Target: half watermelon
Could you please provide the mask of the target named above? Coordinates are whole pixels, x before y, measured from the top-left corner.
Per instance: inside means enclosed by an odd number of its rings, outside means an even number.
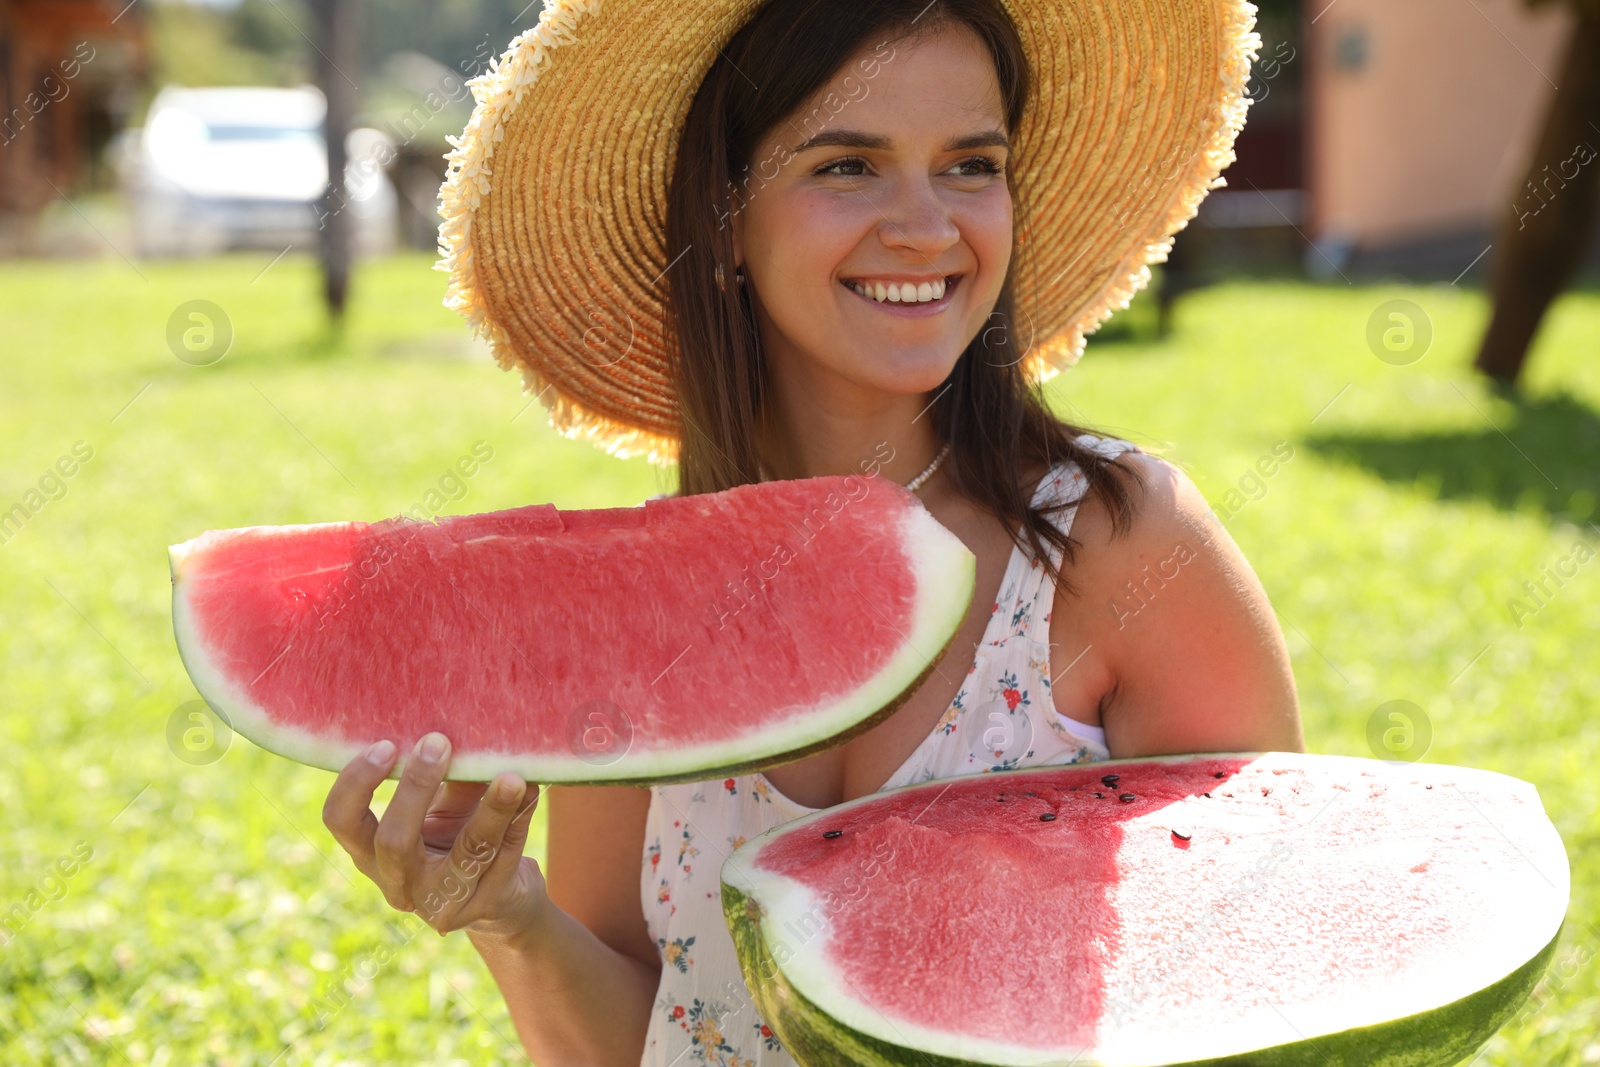
[[[405,754],[422,734],[438,730],[452,739],[451,779],[486,780],[508,769],[536,782],[660,782],[718,776],[772,766],[842,742],[890,714],[932,669],[964,619],[973,594],[974,556],[904,488],[879,477],[851,475],[762,483],[714,494],[648,500],[642,507],[560,511],[551,504],[429,521],[398,519],[212,531],[171,549],[174,630],[183,660],[200,694],[234,729],[265,749],[317,767],[338,769],[374,740],[391,738]]]
[[[1569,869],[1564,848],[1532,785],[1498,773],[1457,767],[1275,752],[1159,758],[988,773],[885,790],[775,827],[734,850],[722,867],[723,904],[743,972],[763,1019],[800,1064],[1170,1067],[1452,1066],[1477,1050],[1529,995],[1556,947],[1568,901]]]

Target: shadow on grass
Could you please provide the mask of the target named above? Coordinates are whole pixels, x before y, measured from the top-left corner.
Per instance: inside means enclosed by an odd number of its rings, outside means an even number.
[[[1536,508],[1552,518],[1580,522],[1598,519],[1596,504],[1600,494],[1600,415],[1569,394],[1533,398],[1507,396],[1515,408],[1514,417],[1495,428],[1485,423],[1480,430],[1409,435],[1379,432],[1342,432],[1307,437],[1303,444],[1326,457],[1362,467],[1393,483],[1426,487],[1440,500],[1479,499],[1507,511]]]

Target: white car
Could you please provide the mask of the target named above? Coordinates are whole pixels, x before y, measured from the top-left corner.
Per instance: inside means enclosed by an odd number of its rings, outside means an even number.
[[[354,254],[362,256],[391,252],[397,243],[397,195],[381,164],[393,157],[393,142],[380,131],[361,127],[347,137],[346,190],[342,205],[336,197],[326,215],[320,200],[329,174],[322,128],[326,105],[322,92],[311,85],[292,88],[221,87],[187,88],[168,86],[153,99],[144,127],[127,138],[122,170],[137,250],[143,256],[206,254],[241,247],[315,250],[328,217],[335,212],[349,212],[354,221]]]

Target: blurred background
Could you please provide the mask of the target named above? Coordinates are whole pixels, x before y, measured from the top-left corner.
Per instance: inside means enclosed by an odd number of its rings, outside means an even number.
[[[524,1064],[504,1003],[464,938],[415,938],[320,826],[330,775],[271,756],[230,735],[191,688],[172,644],[166,547],[211,528],[383,517],[422,505],[433,515],[552,501],[562,508],[623,506],[671,488],[672,474],[559,437],[443,301],[445,277],[433,269],[444,156],[472,110],[468,82],[540,15],[539,0],[0,0],[0,738],[0,1064]],[[1599,781],[1600,699],[1600,232],[1600,4],[1591,0],[1261,0],[1251,109],[1231,166],[1143,292],[1089,339],[1085,361],[1047,387],[1062,416],[1161,452],[1191,475],[1265,583],[1291,651],[1311,751],[1489,767],[1534,782],[1570,848],[1574,898],[1561,952],[1526,1007],[1472,1064],[1600,1064]],[[457,459],[492,454],[463,480]]]
[[[514,34],[536,22],[541,7],[494,0],[135,0],[0,0],[0,253],[8,256],[203,255],[228,248],[308,246],[321,218],[313,206],[327,174],[310,146],[323,138],[331,94],[349,165],[346,172],[363,254],[433,248],[447,134],[461,131],[472,105],[465,80],[482,72]],[[1299,268],[1310,278],[1391,274],[1461,281],[1488,277],[1495,229],[1511,204],[1535,212],[1583,168],[1581,161],[1530,169],[1564,58],[1584,13],[1581,1],[1417,0],[1397,8],[1372,0],[1303,5],[1293,0],[1261,0],[1257,27],[1263,39],[1250,92],[1255,100],[1224,190],[1209,196],[1184,244],[1194,266]],[[1580,253],[1584,271],[1600,270],[1600,241],[1590,232]]]

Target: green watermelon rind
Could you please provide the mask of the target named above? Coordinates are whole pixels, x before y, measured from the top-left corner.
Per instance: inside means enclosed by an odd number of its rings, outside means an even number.
[[[704,780],[768,769],[838,746],[884,721],[931,675],[953,643],[969,609],[975,589],[976,558],[964,543],[915,501],[902,511],[903,541],[917,568],[917,599],[911,631],[877,674],[827,707],[793,715],[788,734],[772,729],[720,744],[706,744],[653,755],[634,749],[608,764],[589,762],[577,754],[535,755],[505,751],[478,751],[453,754],[448,772],[450,780],[487,781],[508,770],[531,782],[563,784],[645,785]],[[267,751],[310,766],[337,772],[363,752],[367,744],[323,737],[276,723],[207,657],[185,598],[185,559],[227,538],[270,530],[288,537],[298,530],[350,527],[350,522],[283,527],[257,527],[212,532],[168,550],[173,582],[173,627],[179,654],[200,696],[231,729]],[[400,778],[410,753],[403,753],[387,777]]]
[[[785,878],[754,872],[755,858],[769,842],[858,805],[871,804],[894,792],[934,788],[941,782],[921,782],[874,793],[785,822],[744,843],[721,865],[722,905],[745,981],[763,1019],[800,1064],[821,1066],[847,1062],[875,1067],[928,1064],[938,1067],[1216,1067],[1367,1067],[1452,1067],[1477,1050],[1512,1017],[1543,975],[1564,931],[1570,872],[1559,836],[1546,819],[1547,836],[1561,855],[1562,913],[1549,940],[1522,963],[1476,991],[1446,1003],[1398,1018],[1201,1060],[1098,1057],[1085,1049],[1061,1059],[1041,1059],[1038,1051],[1016,1047],[1016,1054],[979,1060],[942,1056],[919,1046],[889,1019],[882,1016],[883,1029],[896,1031],[906,1042],[899,1044],[834,1018],[797,987],[796,976],[785,972],[766,939],[762,893],[781,892]],[[1227,752],[1127,758],[1092,762],[1095,773],[1118,765],[1181,762],[1203,759],[1256,760],[1280,754],[1259,752]],[[1530,783],[1486,769],[1420,764],[1413,769],[1504,779],[1537,801],[1537,791]],[[1002,779],[1073,766],[1066,764],[987,772],[985,780]],[[1316,756],[1312,759],[1377,763],[1360,757]],[[814,985],[820,976],[812,972],[806,980]],[[780,904],[780,917],[791,918]]]
[[[1370,1026],[1219,1058],[1156,1065],[1073,1056],[1052,1061],[1029,1060],[1028,1067],[1452,1067],[1481,1048],[1516,1012],[1546,971],[1565,927],[1564,920],[1554,937],[1525,964],[1496,983],[1441,1008]],[[865,1067],[1002,1067],[889,1043],[831,1019],[789,983],[764,942],[759,905],[736,888],[723,883],[723,907],[743,973],[758,1012],[796,1062],[805,1067],[826,1067],[846,1063]],[[766,982],[752,979],[763,972],[774,976]]]

